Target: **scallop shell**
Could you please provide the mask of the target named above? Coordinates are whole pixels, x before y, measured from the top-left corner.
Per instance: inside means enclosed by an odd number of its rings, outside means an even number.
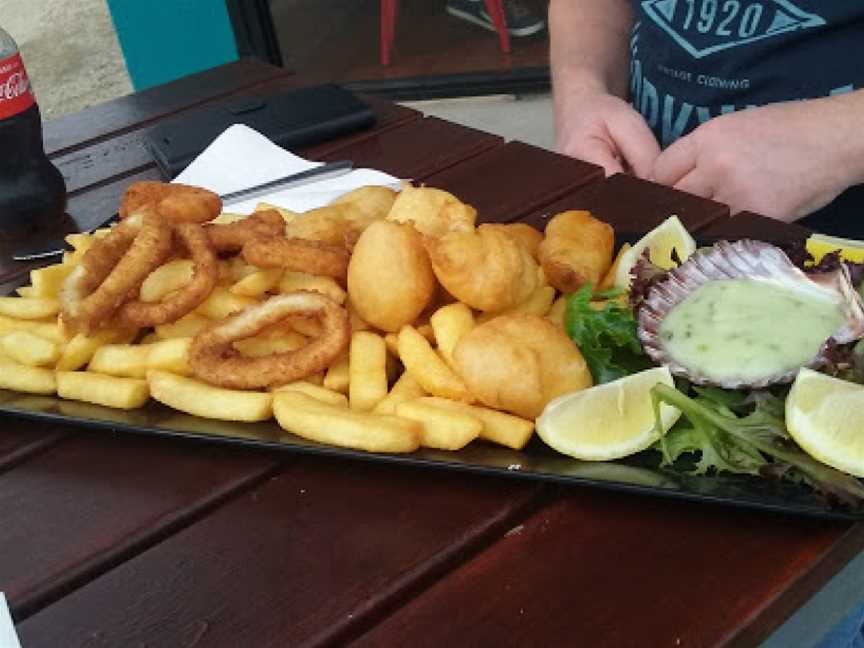
[[[845,324],[824,342],[819,352],[806,366],[816,369],[825,363],[824,351],[831,340],[843,344],[864,337],[864,303],[852,284],[847,269],[842,266],[837,271],[815,275],[808,275],[794,265],[782,250],[767,243],[751,240],[741,240],[733,243],[722,241],[707,249],[698,251],[650,289],[638,314],[638,334],[645,351],[655,362],[668,366],[673,374],[686,377],[697,384],[719,384],[710,380],[697,369],[684,367],[669,356],[659,335],[660,324],[672,309],[703,284],[717,280],[746,279],[770,281],[824,298],[826,293],[842,308]],[[797,373],[795,369],[780,375],[770,375],[758,380],[731,379],[723,381],[719,386],[729,388],[759,388],[774,384],[791,382]]]

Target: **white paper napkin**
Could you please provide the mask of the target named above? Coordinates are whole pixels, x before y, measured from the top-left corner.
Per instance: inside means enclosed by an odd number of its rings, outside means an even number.
[[[218,136],[174,181],[204,187],[220,194],[230,193],[268,182],[321,165],[322,163],[305,160],[280,147],[259,132],[242,124],[235,124]],[[259,202],[266,202],[295,211],[304,211],[326,205],[350,190],[367,185],[381,185],[399,189],[400,180],[383,172],[370,169],[355,169],[345,175],[288,189],[226,206],[226,211],[241,214],[249,214]]]
[[[0,591],[0,647],[5,648],[21,648],[8,607],[4,593]]]

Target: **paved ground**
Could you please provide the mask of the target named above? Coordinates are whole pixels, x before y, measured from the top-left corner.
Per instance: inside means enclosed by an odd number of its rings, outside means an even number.
[[[1,0],[0,24],[17,41],[37,96],[44,119],[51,119],[131,92],[131,87],[123,59],[110,18],[105,0]]]

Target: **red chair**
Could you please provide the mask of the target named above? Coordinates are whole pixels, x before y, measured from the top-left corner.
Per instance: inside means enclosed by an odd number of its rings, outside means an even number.
[[[398,13],[398,0],[381,0],[380,7],[380,37],[381,41],[380,50],[381,63],[389,66],[391,59],[391,53],[393,42],[395,38],[395,29]],[[501,50],[506,53],[511,52],[509,35],[507,28],[503,4],[503,0],[485,0],[486,9],[497,31]]]

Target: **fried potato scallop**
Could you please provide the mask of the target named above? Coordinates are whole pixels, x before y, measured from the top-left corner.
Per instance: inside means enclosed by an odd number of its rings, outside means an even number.
[[[448,293],[473,308],[486,312],[499,312],[509,309],[526,300],[542,283],[542,274],[527,247],[508,233],[495,226],[480,225],[475,231],[453,232],[438,238],[427,238],[426,242],[435,275]]]
[[[507,411],[529,419],[539,416],[548,402],[561,395],[590,387],[593,383],[590,371],[578,348],[559,327],[543,317],[519,314],[500,316],[476,327],[460,339],[453,352],[454,367],[473,395],[486,406]]]
[[[356,243],[348,267],[347,285],[351,302],[361,318],[373,326],[388,332],[395,332],[405,325],[413,322],[433,299],[437,284],[421,236],[412,225],[385,221],[376,221],[365,230]]]

